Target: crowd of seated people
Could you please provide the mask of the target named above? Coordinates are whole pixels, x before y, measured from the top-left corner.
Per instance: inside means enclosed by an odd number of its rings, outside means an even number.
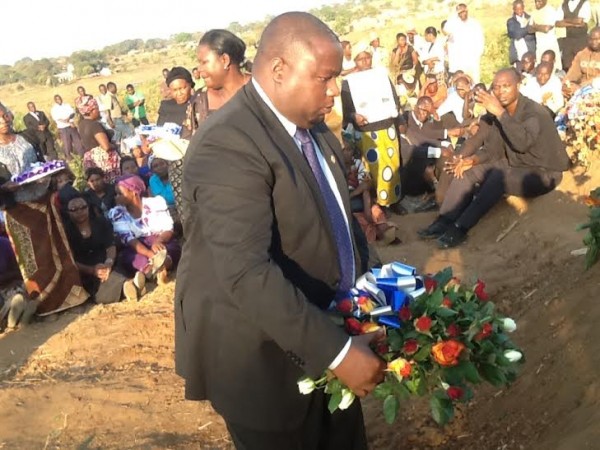
[[[591,85],[600,76],[600,28],[590,30],[587,47],[576,54],[566,74],[558,65],[555,48],[539,52],[520,46],[517,37],[515,67],[498,72],[490,86],[480,82],[479,57],[467,44],[484,42],[477,21],[469,17],[466,5],[460,4],[439,30],[429,25],[422,37],[414,30],[398,33],[393,51],[388,53],[377,36],[367,43],[343,42],[343,71],[340,78],[344,136],[344,157],[354,216],[368,243],[399,244],[395,226],[389,220],[391,213],[407,213],[402,201],[408,197],[420,198],[414,212],[439,209],[439,218],[419,235],[425,238],[435,237],[442,248],[452,247],[463,242],[472,226],[504,195],[540,196],[556,187],[568,165],[563,144],[558,138],[552,119],[579,87]],[[27,172],[35,164],[54,159],[46,126],[44,130],[44,146],[32,131],[14,132],[12,112],[0,104],[0,200],[3,238],[0,259],[7,275],[0,279],[0,289],[20,279],[21,290],[39,316],[76,306],[91,297],[101,303],[141,297],[148,279],[163,284],[177,265],[184,226],[181,191],[184,145],[207,117],[226,103],[251,77],[244,69],[245,43],[226,30],[211,30],[199,42],[197,77],[181,66],[164,72],[163,85],[170,92],[160,105],[159,127],[146,125],[147,113],[143,93],[129,85],[125,109],[118,100],[116,83],[102,85],[96,99],[79,86],[74,109],[55,96],[56,107],[52,116],[60,127],[66,161],[80,154],[86,174],[78,187],[68,166],[39,182],[21,185],[10,178]],[[168,130],[176,136],[172,146],[157,146]],[[46,117],[30,103],[28,122]],[[203,90],[193,91],[199,75],[205,84]],[[552,142],[551,151],[539,144]],[[135,120],[127,120],[127,108]],[[52,260],[55,253],[65,260]],[[523,28],[522,18],[514,20]],[[21,276],[15,273],[15,260]]]
[[[50,150],[54,145],[45,114],[30,101],[28,122],[43,121],[44,143],[34,131],[16,132],[13,125],[14,114],[0,102],[0,329],[26,322],[35,314],[45,316],[77,306],[89,299],[105,304],[127,299],[136,300],[145,294],[147,280],[161,285],[167,282],[176,268],[180,255],[183,230],[180,211],[182,162],[187,144],[201,123],[214,111],[222,106],[250,79],[243,40],[225,30],[212,30],[204,35],[198,46],[199,67],[195,68],[196,80],[200,79],[203,90],[194,91],[195,82],[187,68],[177,67],[164,71],[164,84],[169,93],[159,112],[159,125],[148,124],[144,94],[129,85],[126,102],[130,118],[118,97],[116,83],[100,84],[97,98],[88,94],[83,86],[78,87],[74,110],[56,94],[52,116],[59,128],[62,145],[56,145],[64,160]],[[69,167],[76,159],[81,156],[84,172],[78,180]],[[209,62],[218,59],[227,60],[227,69]]]

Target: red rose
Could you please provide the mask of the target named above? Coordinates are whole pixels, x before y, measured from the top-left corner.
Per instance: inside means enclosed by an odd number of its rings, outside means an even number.
[[[410,339],[404,342],[403,349],[404,353],[408,355],[411,355],[417,352],[418,348],[418,342],[414,339]]]
[[[399,314],[399,316],[400,320],[405,321],[407,321],[411,319],[412,315],[409,307],[408,306],[404,306],[400,309]]]
[[[464,392],[462,388],[454,386],[450,386],[447,390],[446,392],[448,396],[451,400],[458,400],[463,397]]]
[[[414,324],[415,328],[418,332],[425,333],[429,333],[429,331],[432,325],[432,319],[427,316],[423,316],[416,319],[415,318]]]
[[[456,366],[459,362],[459,357],[461,353],[465,348],[464,344],[458,341],[452,340],[438,342],[432,348],[432,356],[437,363],[445,367],[451,367]]]
[[[492,334],[493,328],[492,324],[488,322],[488,323],[483,324],[481,331],[476,335],[475,336],[475,340],[479,341],[483,340],[487,338]]]
[[[361,334],[362,328],[361,322],[354,318],[349,318],[345,320],[345,327],[347,332],[351,335],[357,335]]]
[[[388,344],[384,343],[380,343],[376,345],[375,349],[377,354],[382,355],[389,353],[390,349]]]
[[[433,278],[427,277],[424,280],[424,285],[427,292],[430,293],[434,291],[437,287],[437,283]]]
[[[442,302],[442,306],[446,307],[447,308],[451,308],[453,306],[453,302],[447,297],[445,297]]]
[[[446,332],[449,337],[458,337],[461,333],[462,332],[459,326],[454,323],[452,323],[446,328]]]
[[[349,298],[345,298],[336,302],[336,309],[340,312],[344,314],[349,314],[353,312],[354,306],[353,300]]]
[[[489,295],[485,292],[485,286],[486,286],[484,282],[480,280],[478,280],[474,289],[474,292],[478,299],[482,301],[486,301],[489,299]]]

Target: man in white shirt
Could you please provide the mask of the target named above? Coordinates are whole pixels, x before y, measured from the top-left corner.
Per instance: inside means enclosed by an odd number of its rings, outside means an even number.
[[[99,90],[100,94],[96,98],[98,104],[100,115],[100,120],[104,126],[108,128],[113,129],[115,125],[111,117],[111,111],[112,95],[108,92],[105,84],[99,84]]]
[[[555,26],[556,22],[560,19],[560,13],[554,8],[547,4],[547,0],[535,0],[535,9],[531,13],[531,20],[530,31],[535,32],[536,42],[536,61],[540,62],[544,52],[551,49],[557,55],[555,67],[556,70],[562,70],[562,64],[560,56],[560,51]]]
[[[370,48],[372,56],[372,68],[380,67],[384,68],[389,72],[390,57],[389,53],[386,48],[382,47],[380,44],[380,39],[376,33],[371,33],[370,38]]]
[[[444,64],[445,52],[443,40],[438,38],[436,28],[431,26],[426,28],[425,33],[425,43],[419,53],[420,60],[426,74],[432,74],[440,76],[443,76],[444,72]]]
[[[466,5],[462,3],[456,6],[456,16],[450,17],[445,25],[445,30],[448,35],[448,51],[449,69],[450,73],[456,73],[459,69],[463,71],[471,77],[474,83],[478,83],[480,79],[480,62],[484,49],[485,40],[482,27],[477,20],[468,17],[468,10]]]
[[[75,111],[71,105],[64,103],[62,97],[59,95],[55,95],[54,98],[55,105],[51,108],[51,117],[56,123],[59,135],[63,145],[63,150],[67,160],[71,160],[73,152],[74,150],[78,155],[83,156],[84,150],[78,130],[74,122]]]
[[[529,80],[528,83],[520,88],[520,92],[525,96],[549,108],[555,116],[564,105],[564,97],[562,91],[562,82],[553,72],[553,68],[551,64],[547,62],[542,62],[536,67],[535,77]]]
[[[466,77],[461,77],[456,80],[454,84],[455,89],[449,93],[447,98],[439,107],[436,112],[439,118],[444,124],[445,128],[454,128],[457,124],[448,118],[444,118],[444,116],[452,112],[459,126],[464,120],[465,98],[471,89],[469,81]]]

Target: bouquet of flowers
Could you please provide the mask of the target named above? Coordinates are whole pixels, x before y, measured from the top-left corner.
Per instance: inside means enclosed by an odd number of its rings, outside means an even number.
[[[558,121],[560,130],[560,124],[567,125],[570,131],[568,143],[570,143],[576,153],[577,158],[584,166],[588,167],[591,163],[592,152],[600,147],[600,86],[593,85],[589,85],[578,90],[568,103],[565,114],[557,116],[556,120]]]
[[[596,263],[600,254],[600,188],[596,188],[585,200],[585,203],[590,207],[589,222],[578,226],[578,230],[588,229],[588,231],[584,239],[584,244],[587,246],[586,261],[585,265],[588,270],[592,265]]]
[[[383,412],[387,423],[394,423],[401,401],[413,395],[429,396],[432,417],[439,424],[443,425],[453,418],[455,403],[467,403],[473,396],[473,385],[485,381],[497,386],[509,385],[516,377],[518,367],[524,355],[511,341],[508,335],[516,329],[515,321],[497,313],[485,290],[485,284],[479,280],[472,286],[463,285],[448,268],[432,276],[419,277],[414,268],[395,262],[372,271],[359,279],[348,297],[336,302],[336,317],[352,336],[384,328],[386,337],[372,349],[388,363],[385,379],[374,391],[374,396],[383,401]],[[328,405],[330,412],[348,407],[354,400],[354,394],[330,372],[326,372],[321,379],[315,380],[305,377],[298,381],[300,393],[307,394],[316,389],[324,389],[330,396]]]

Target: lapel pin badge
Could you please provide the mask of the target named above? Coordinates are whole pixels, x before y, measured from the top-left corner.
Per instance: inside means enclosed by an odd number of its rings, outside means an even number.
[[[335,165],[336,159],[334,155],[331,155],[330,159],[333,165],[334,163]]]

